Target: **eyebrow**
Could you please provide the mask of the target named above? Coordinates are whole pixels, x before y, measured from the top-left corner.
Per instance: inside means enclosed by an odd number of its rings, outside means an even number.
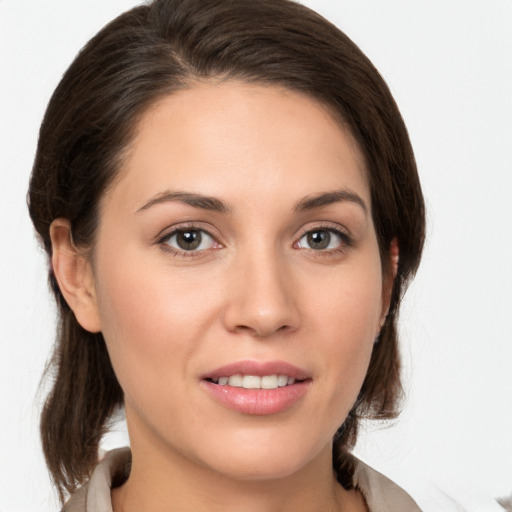
[[[322,193],[301,199],[296,205],[294,209],[296,211],[306,211],[311,210],[335,203],[342,202],[350,202],[359,205],[367,215],[368,213],[368,207],[362,198],[357,193],[345,189]]]
[[[229,213],[230,209],[224,201],[216,198],[194,193],[167,190],[167,191],[160,193],[153,197],[135,212],[139,213],[159,204],[170,202],[181,202],[200,209],[222,213]]]
[[[154,196],[140,208],[135,213],[139,213],[148,209],[156,205],[168,202],[181,202],[200,209],[222,213],[228,213],[232,210],[225,202],[217,198],[189,192],[167,190]],[[322,193],[312,196],[306,197],[297,202],[293,210],[299,212],[308,211],[338,202],[351,202],[360,206],[367,215],[368,209],[363,199],[357,194],[349,190],[344,189],[340,190]]]

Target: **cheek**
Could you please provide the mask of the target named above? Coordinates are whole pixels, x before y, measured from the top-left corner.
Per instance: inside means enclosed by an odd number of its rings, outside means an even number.
[[[315,332],[322,333],[320,350],[328,360],[326,366],[329,370],[325,377],[325,385],[330,387],[332,400],[331,405],[340,411],[341,416],[347,413],[358,393],[366,375],[376,335],[379,327],[382,309],[382,291],[380,265],[366,265],[362,271],[347,275],[331,283],[326,293],[312,296],[312,320]]]
[[[158,375],[181,374],[186,373],[186,362],[196,346],[199,334],[208,318],[212,317],[212,300],[206,300],[200,286],[187,282],[187,287],[167,269],[161,269],[143,262],[134,253],[131,257],[113,259],[107,256],[103,257],[97,266],[101,271],[96,280],[97,297],[102,330],[115,372],[124,390],[128,393],[135,383],[158,387]]]
[[[317,290],[313,293],[308,293],[309,308],[313,318],[318,318],[317,328],[331,331],[332,338],[341,339],[339,346],[347,349],[356,348],[365,340],[373,339],[377,333],[382,312],[382,280],[379,263],[365,264],[334,276],[327,276],[323,283],[324,287],[316,286],[310,286],[310,290]]]

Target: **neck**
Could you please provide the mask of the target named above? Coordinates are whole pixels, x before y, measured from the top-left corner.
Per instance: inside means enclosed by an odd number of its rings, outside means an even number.
[[[366,510],[361,495],[355,491],[347,491],[338,484],[332,470],[331,447],[327,445],[320,454],[302,468],[290,475],[269,479],[241,479],[217,472],[168,449],[140,445],[132,441],[132,468],[130,476],[125,484],[112,492],[112,497],[114,512],[133,512],[143,510],[194,512],[206,511],[211,512],[238,512],[242,510],[249,512],[310,512],[314,511],[331,512],[357,512]]]

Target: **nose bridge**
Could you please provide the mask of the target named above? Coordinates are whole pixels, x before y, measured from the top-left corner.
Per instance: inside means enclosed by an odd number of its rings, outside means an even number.
[[[262,244],[259,248],[248,251],[241,251],[237,256],[231,276],[225,314],[226,327],[231,331],[245,331],[259,337],[268,336],[278,331],[292,330],[298,327],[299,317],[294,289],[294,281],[291,275],[290,263],[271,245]]]

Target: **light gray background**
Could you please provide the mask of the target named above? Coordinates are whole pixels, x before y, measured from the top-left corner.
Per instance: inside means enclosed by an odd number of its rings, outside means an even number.
[[[408,398],[400,421],[389,429],[379,425],[364,428],[357,452],[367,460],[413,488],[424,476],[463,496],[470,487],[494,496],[508,495],[512,488],[512,337],[511,332],[512,296],[512,0],[310,0],[305,2],[333,21],[360,45],[384,76],[396,98],[408,126],[417,157],[428,208],[428,241],[422,267],[403,307],[402,332]],[[78,50],[97,30],[116,15],[137,3],[132,0],[0,0],[0,159],[0,244],[0,325],[1,355],[0,512],[58,510],[41,456],[37,430],[41,395],[37,393],[40,376],[50,349],[54,326],[54,310],[46,287],[45,262],[33,236],[25,205],[25,195],[40,123],[51,92]],[[109,436],[106,447],[126,443],[123,432]]]

